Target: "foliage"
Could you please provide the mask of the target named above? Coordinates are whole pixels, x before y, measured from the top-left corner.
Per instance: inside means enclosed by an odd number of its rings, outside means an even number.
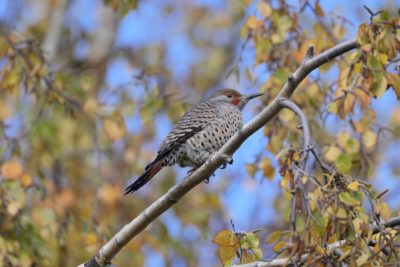
[[[291,73],[302,63],[309,45],[313,44],[317,54],[337,44],[351,28],[348,20],[338,14],[331,16],[320,2],[302,1],[294,7],[283,1],[233,1],[221,8],[181,1],[92,1],[84,19],[75,17],[85,1],[8,1],[6,15],[1,15],[0,50],[0,266],[74,266],[89,259],[106,240],[176,182],[174,172],[165,171],[162,178],[132,197],[122,198],[123,189],[129,177],[138,175],[152,158],[165,130],[183,114],[187,108],[201,99],[209,88],[222,84],[242,89],[251,86],[266,94],[264,105],[276,95]],[[299,168],[305,152],[298,148],[303,133],[297,129],[298,122],[291,110],[284,110],[263,130],[268,142],[265,148],[261,146],[255,159],[246,159],[247,165],[233,167],[247,170],[249,178],[238,179],[233,172],[228,179],[211,180],[211,185],[198,187],[171,211],[129,243],[113,263],[117,266],[142,266],[154,255],[161,256],[166,266],[182,261],[188,266],[217,264],[218,255],[224,265],[251,262],[278,253],[281,258],[306,253],[311,255],[307,263],[325,263],[333,260],[356,265],[379,264],[396,259],[396,249],[391,247],[399,233],[393,227],[377,233],[371,225],[378,227],[396,212],[371,185],[383,160],[386,148],[397,143],[400,136],[400,109],[387,110],[388,120],[383,120],[372,105],[383,96],[400,97],[398,58],[400,40],[398,15],[385,11],[371,16],[370,21],[359,25],[357,33],[359,49],[325,65],[301,84],[293,98],[309,118],[313,140],[322,153],[322,160],[330,168],[318,168],[318,163],[306,170]],[[228,206],[222,195],[230,188],[228,183],[266,183],[277,179],[276,174],[282,175],[280,193],[276,198],[274,223],[262,226],[262,231],[220,230],[228,228]],[[146,41],[125,44],[120,40],[124,22],[133,14],[145,22]],[[327,250],[326,245],[349,239],[339,256],[334,249]],[[43,44],[52,39],[56,56],[51,59]],[[339,122],[332,131],[324,127],[326,121],[333,118]],[[293,197],[296,205],[295,226],[291,221],[290,209]],[[250,229],[263,211],[260,207],[254,217],[248,219]],[[65,14],[64,23],[58,24],[51,14]],[[296,180],[301,181],[306,197],[299,195]],[[398,164],[389,164],[393,173],[398,175]],[[189,43],[187,51],[182,52],[181,43]],[[213,250],[216,258],[207,257]]]

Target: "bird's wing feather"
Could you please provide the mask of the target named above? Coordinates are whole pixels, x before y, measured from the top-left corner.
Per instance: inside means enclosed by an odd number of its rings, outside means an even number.
[[[219,115],[218,109],[210,101],[206,101],[195,106],[183,115],[183,117],[179,120],[171,131],[164,140],[162,144],[155,160],[146,167],[146,169],[150,168],[154,164],[167,155],[173,150],[183,143],[191,137],[205,128],[210,124],[210,122],[215,120]]]

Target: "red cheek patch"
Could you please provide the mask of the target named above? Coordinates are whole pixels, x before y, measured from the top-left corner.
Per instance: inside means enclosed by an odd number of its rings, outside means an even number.
[[[234,99],[231,101],[232,104],[236,106],[237,105],[240,103],[240,99],[238,98]]]

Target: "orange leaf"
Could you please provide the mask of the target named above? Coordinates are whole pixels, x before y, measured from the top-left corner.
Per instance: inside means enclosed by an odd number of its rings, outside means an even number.
[[[32,180],[31,176],[25,173],[26,174],[23,174],[20,178],[20,182],[23,187],[28,187],[32,185]]]
[[[227,230],[223,230],[218,233],[217,234],[212,241],[213,242],[223,247],[232,247],[230,246],[237,247],[238,245],[238,241],[236,236],[234,232]]]
[[[4,178],[6,180],[14,180],[14,179],[22,174],[22,168],[20,164],[16,162],[11,161],[7,161],[9,162],[4,163],[1,168],[1,174]]]

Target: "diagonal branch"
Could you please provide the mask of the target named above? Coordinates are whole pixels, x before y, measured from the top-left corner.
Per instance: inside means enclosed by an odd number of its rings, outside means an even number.
[[[107,265],[123,247],[128,242],[144,229],[159,216],[176,203],[193,188],[209,177],[217,168],[223,164],[227,157],[232,155],[246,139],[272,119],[282,109],[278,99],[285,98],[290,98],[301,81],[311,72],[319,67],[323,64],[357,47],[357,41],[354,39],[343,42],[310,59],[306,60],[289,78],[276,98],[238,132],[216,153],[204,164],[181,182],[173,187],[165,194],[147,208],[129,223],[122,228],[112,239],[105,244],[91,260],[79,266],[92,267],[102,267]]]

